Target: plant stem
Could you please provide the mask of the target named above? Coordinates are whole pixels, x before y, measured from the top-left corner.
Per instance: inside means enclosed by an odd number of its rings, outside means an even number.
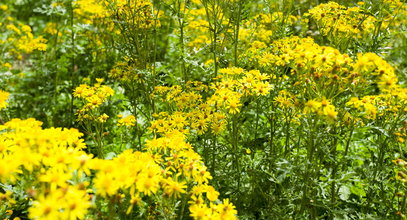
[[[75,75],[74,77],[75,71],[75,44],[74,25],[74,10],[73,1],[70,2],[71,9],[70,12],[70,18],[71,38],[71,67],[70,82],[71,86],[70,91],[73,91],[75,87],[74,81]],[[70,92],[70,109],[69,126],[72,126],[73,124],[74,108],[73,110],[74,104],[74,98],[72,92]]]
[[[238,46],[239,38],[240,24],[241,20],[242,2],[240,1],[238,1],[238,7],[237,20],[235,25],[234,36],[234,66],[238,66]]]

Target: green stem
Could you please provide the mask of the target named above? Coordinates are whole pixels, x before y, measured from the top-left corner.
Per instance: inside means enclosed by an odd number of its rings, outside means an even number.
[[[238,176],[237,181],[237,192],[240,193],[241,175],[240,164],[240,153],[238,147],[238,128],[237,115],[233,115],[232,122],[232,151],[233,151],[235,167],[237,171]]]
[[[71,35],[71,60],[71,67],[70,82],[71,86],[70,91],[73,91],[75,87],[74,82],[75,75],[74,77],[75,71],[75,44],[74,25],[74,12],[73,1],[71,1],[70,21]],[[69,126],[72,126],[73,124],[74,108],[74,98],[72,92],[70,94],[70,109]]]
[[[180,30],[180,38],[179,42],[181,53],[181,57],[180,55],[181,61],[181,70],[184,81],[184,85],[183,83],[184,89],[185,89],[188,78],[186,70],[185,57],[184,35],[184,27],[185,23],[184,20],[184,16],[183,12],[181,12],[181,4],[180,0],[178,0],[177,3],[178,3],[177,12],[177,19]]]
[[[215,135],[213,135],[212,152],[212,161],[211,172],[213,179],[215,179],[216,173],[215,171],[216,167],[216,157],[217,141],[217,136]]]
[[[336,128],[334,128],[333,133],[334,137],[333,135],[334,141],[332,147],[333,147],[332,152],[332,156],[333,160],[331,178],[332,179],[331,186],[331,206],[335,207],[336,199],[336,175],[338,167],[337,162],[337,143],[338,139],[336,135]],[[330,219],[334,219],[334,216],[332,212],[330,214]]]
[[[288,112],[285,112],[285,133],[286,137],[285,142],[285,148],[284,153],[286,156],[288,152],[290,147],[289,148],[290,134],[290,120],[291,120],[289,116],[290,116]]]
[[[272,101],[271,108],[271,112],[268,118],[269,123],[270,125],[270,129],[269,150],[268,160],[269,162],[269,173],[272,173],[273,163],[273,159],[272,159],[274,155],[273,155],[275,152],[274,140],[275,132],[275,120],[274,113],[275,115],[274,111],[273,113],[274,105]]]
[[[202,0],[203,6],[204,4],[207,20],[209,24],[209,28],[211,32],[212,48],[212,53],[214,61],[214,71],[213,78],[217,76],[218,74],[218,67],[217,48],[217,42],[218,38],[217,34],[218,30],[217,22],[218,8],[218,4],[214,3],[211,4],[211,6],[208,5],[208,1]],[[212,7],[210,10],[209,6]]]
[[[235,35],[234,44],[234,66],[238,66],[238,47],[239,37],[240,25],[241,19],[242,3],[240,0],[238,3],[238,10],[237,21],[235,25],[235,30],[234,37]]]

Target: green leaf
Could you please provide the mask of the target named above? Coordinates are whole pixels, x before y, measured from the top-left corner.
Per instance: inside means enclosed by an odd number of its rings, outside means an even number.
[[[354,194],[360,197],[365,197],[366,195],[366,193],[361,183],[355,183],[355,185],[353,185],[350,189],[350,190],[352,193],[353,194]]]
[[[339,190],[339,195],[340,199],[345,200],[343,201],[347,201],[348,200],[351,193],[351,192],[348,186],[344,185],[345,186],[341,186]]]

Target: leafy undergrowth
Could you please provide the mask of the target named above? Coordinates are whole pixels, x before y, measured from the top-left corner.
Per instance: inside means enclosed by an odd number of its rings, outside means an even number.
[[[100,0],[3,0],[0,6],[0,193],[0,219],[294,219],[405,219],[407,191],[407,153],[406,149],[407,123],[406,53],[407,49],[407,4],[400,0],[355,1],[273,0]]]

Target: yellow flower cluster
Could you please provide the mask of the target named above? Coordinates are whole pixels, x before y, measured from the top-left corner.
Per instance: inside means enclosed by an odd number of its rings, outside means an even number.
[[[104,79],[97,79],[97,83],[92,86],[86,84],[82,84],[76,88],[73,93],[74,97],[80,98],[82,102],[82,108],[78,110],[78,120],[81,121],[85,119],[98,121],[105,122],[108,118],[107,114],[102,114],[98,111],[98,107],[104,103],[108,98],[114,94],[113,89],[105,85],[101,85]]]
[[[260,41],[268,43],[272,40],[273,32],[280,28],[278,24],[284,23],[286,25],[292,26],[298,21],[298,17],[294,16],[285,16],[280,10],[272,13],[260,13],[253,17],[241,21],[239,32],[239,39],[244,45],[254,41]],[[210,45],[213,40],[210,33],[210,25],[207,19],[207,13],[204,6],[200,1],[197,1],[188,6],[185,12],[187,26],[185,27],[185,31],[188,37],[187,45],[191,48],[199,49],[204,47]],[[234,18],[228,17],[229,15],[223,13],[222,8],[218,5],[214,5],[210,11],[217,9],[216,15],[219,23],[218,25],[222,25],[223,32],[220,32],[217,36],[219,42],[226,42],[230,40],[225,33],[229,33],[233,32],[231,23]],[[234,4],[233,1],[229,1],[229,4]]]
[[[263,68],[268,69],[278,66],[290,68],[290,75],[294,80],[311,83],[320,90],[330,91],[322,88],[334,85],[333,89],[337,87],[337,91],[341,91],[358,85],[377,84],[381,91],[389,91],[398,88],[397,83],[397,78],[393,67],[380,57],[374,53],[358,54],[357,58],[355,61],[346,54],[342,54],[338,50],[331,47],[321,46],[317,44],[310,38],[300,38],[295,36],[273,42],[271,49],[263,47],[261,43],[257,42],[253,42],[252,47],[242,56],[250,62]],[[327,97],[333,94],[325,94]]]
[[[347,8],[335,2],[330,2],[325,4],[321,4],[309,10],[309,12],[304,16],[308,16],[314,20],[315,20],[318,26],[321,33],[326,36],[327,35],[333,36],[336,38],[345,38],[354,37],[361,38],[364,34],[368,34],[374,31],[376,19],[372,16],[368,15],[359,7],[353,7]]]
[[[18,119],[14,119],[0,126],[0,165],[2,168],[0,171],[0,183],[13,184],[19,182],[26,185],[22,187],[33,201],[31,208],[28,209],[30,218],[35,219],[70,219],[83,218],[87,210],[90,205],[89,196],[86,192],[86,182],[74,181],[81,177],[85,173],[89,174],[88,162],[91,157],[81,150],[86,146],[81,138],[82,134],[77,129],[65,129],[57,128],[41,129],[42,123],[33,119],[22,120]],[[12,202],[0,203],[0,209],[12,207]],[[6,191],[6,197],[13,198],[13,195]]]
[[[154,95],[158,95],[163,96],[164,101],[169,102],[174,102],[176,107],[181,110],[189,109],[193,108],[201,103],[202,103],[202,97],[199,93],[204,91],[209,88],[201,82],[194,82],[188,81],[186,91],[183,91],[181,86],[177,85],[170,87],[163,86],[159,86],[155,87],[155,91]]]
[[[101,18],[105,17],[109,15],[108,11],[104,5],[107,3],[105,1],[89,0],[76,0],[78,1],[74,1],[74,13],[77,15],[82,17],[91,16],[91,18],[97,18],[97,17]]]
[[[113,3],[108,3],[110,10],[117,13],[118,17],[121,21],[131,23],[137,26],[137,28],[144,29],[148,29],[154,27],[159,27],[161,24],[159,19],[158,19],[161,15],[161,13],[157,13],[154,9],[152,1],[148,0],[140,0],[134,1],[122,0],[118,0]]]
[[[46,43],[47,41],[42,37],[34,38],[34,36],[32,33],[31,27],[27,25],[19,24],[18,27],[13,24],[9,24],[5,27],[9,30],[13,32],[13,34],[8,39],[8,41],[13,42],[17,49],[25,53],[30,53],[34,51],[35,50],[45,51],[46,49]]]
[[[4,91],[0,90],[0,110],[6,107],[7,105],[7,100],[9,96],[9,93]]]
[[[366,86],[372,88],[377,87],[382,94],[376,95],[369,95],[360,99],[355,97],[346,104],[361,111],[361,116],[371,119],[375,119],[377,115],[382,115],[386,112],[395,113],[406,108],[402,106],[406,103],[406,90],[400,87],[394,68],[381,57],[373,53],[358,54],[355,60],[331,47],[321,46],[317,44],[310,38],[300,38],[295,36],[272,42],[270,49],[268,48],[262,42],[254,41],[250,49],[242,56],[255,66],[259,66],[264,69],[269,70],[275,68],[288,68],[291,70],[284,76],[282,76],[282,82],[289,82],[298,94],[292,94],[285,90],[275,98],[275,102],[282,108],[291,108],[298,105],[298,99],[304,99],[309,100],[304,103],[303,113],[309,113],[313,112],[327,117],[332,120],[337,118],[338,113],[333,105],[329,103],[323,107],[322,101],[328,101],[324,98],[321,102],[321,97],[326,97],[330,99],[347,90],[363,91],[367,93]],[[306,97],[300,97],[303,95],[297,92],[312,88],[312,92]]]
[[[51,189],[48,193],[40,192],[34,192],[40,194],[37,199],[33,202],[32,206],[28,209],[30,219],[84,219],[88,209],[91,205],[90,201],[90,197],[82,187],[84,187],[80,185],[78,186],[69,186],[64,188],[56,189],[55,190]]]
[[[335,108],[335,106],[331,104],[329,100],[323,99],[321,101],[315,100],[311,100],[307,101],[304,105],[304,110],[303,110],[305,114],[313,113],[317,113],[319,115],[325,116],[328,121],[335,121],[337,118],[338,113]]]
[[[236,219],[237,212],[234,206],[230,203],[228,199],[224,199],[222,204],[218,200],[219,193],[211,186],[207,184],[212,177],[208,171],[201,158],[193,149],[191,145],[185,142],[185,135],[175,130],[166,134],[165,137],[149,140],[146,145],[148,151],[154,153],[162,167],[166,167],[162,175],[166,176],[163,183],[164,195],[177,197],[179,193],[184,193],[186,188],[186,184],[189,183],[190,195],[189,208],[191,217],[195,219]],[[205,201],[210,201],[208,205]]]
[[[308,72],[328,74],[333,73],[339,74],[347,71],[346,66],[353,60],[346,54],[341,54],[338,50],[331,47],[321,46],[315,43],[312,38],[302,38],[294,36],[275,41],[271,44],[271,49],[262,51],[260,53],[252,55],[253,59],[258,60],[259,65],[263,67],[269,67],[273,65],[282,66],[288,66],[292,68],[291,72],[300,74]],[[255,43],[253,46],[258,47]]]
[[[299,105],[297,98],[292,94],[289,92],[285,90],[281,90],[280,92],[279,90],[279,95],[274,98],[274,100],[279,106],[280,107],[284,109],[289,108],[294,108],[294,107]]]
[[[4,35],[4,39],[0,39],[0,45],[3,51],[4,51],[4,55],[0,61],[0,63],[4,62],[7,59],[17,59],[21,60],[23,58],[23,54],[29,54],[35,51],[45,51],[47,48],[47,40],[41,36],[35,37],[30,26],[15,21],[15,19],[9,16],[5,16],[5,21],[3,24],[0,19],[0,28],[3,30],[1,31]]]
[[[394,89],[391,93],[383,93],[376,95],[371,95],[365,96],[361,98],[353,97],[347,102],[347,105],[356,109],[360,112],[361,116],[368,119],[376,119],[377,116],[381,117],[389,113],[391,117],[396,117],[401,111],[403,112],[407,111],[407,89],[403,88]]]
[[[188,24],[185,28],[185,32],[188,40],[187,45],[192,49],[201,49],[206,47],[211,44],[214,37],[211,33],[213,27],[215,23],[218,30],[223,28],[223,31],[218,31],[216,38],[216,43],[223,42],[227,41],[226,32],[231,31],[230,26],[230,22],[228,22],[227,14],[224,11],[224,9],[219,2],[201,1],[196,1],[190,4],[185,11],[185,15],[186,23]],[[228,3],[224,2],[223,6]]]
[[[235,114],[240,112],[241,102],[241,98],[245,96],[264,96],[268,94],[271,89],[271,86],[266,80],[270,79],[270,76],[261,73],[260,71],[256,70],[245,71],[244,69],[235,67],[220,69],[219,71],[220,75],[218,77],[220,80],[212,84],[211,88],[215,90],[214,95],[209,99],[209,103],[213,105],[226,108],[230,114]]]
[[[149,0],[139,0],[135,1],[121,0],[110,1],[106,0],[78,0],[73,2],[74,4],[74,10],[75,16],[81,18],[81,22],[88,24],[92,24],[97,19],[107,19],[104,21],[109,31],[115,30],[116,35],[121,33],[115,28],[118,20],[123,23],[136,25],[137,28],[146,29],[153,27],[160,27],[160,20],[156,18],[160,17],[161,13],[155,13],[152,2]]]
[[[293,25],[298,21],[298,17],[291,15],[286,17],[282,12],[277,11],[272,13],[260,13],[244,22],[240,30],[239,37],[245,44],[249,44],[252,42],[257,41],[266,43],[270,43],[272,39],[274,31],[275,33],[281,24],[289,25]]]
[[[5,11],[9,10],[8,9],[8,5],[6,5],[2,4],[1,6],[0,4],[0,10]]]
[[[125,82],[135,82],[140,83],[144,81],[143,75],[139,73],[136,66],[127,64],[127,62],[117,62],[114,67],[113,67],[109,73],[109,77]]]
[[[389,31],[393,33],[397,33],[400,27],[400,25],[404,25],[405,24],[405,20],[407,16],[407,5],[401,1],[399,0],[383,0],[381,1],[383,9],[382,11],[383,15],[382,22],[383,20],[382,28],[389,28]]]
[[[58,37],[61,37],[63,35],[62,32],[60,32],[57,28],[57,23],[53,22],[48,22],[45,27],[44,30],[45,33],[52,35],[58,35]]]
[[[294,75],[299,78],[304,81],[312,79],[325,81],[327,83],[339,83],[338,79],[345,82],[349,76],[350,67],[352,60],[347,54],[341,54],[338,50],[331,47],[321,46],[317,44],[310,38],[302,38],[296,36],[274,41],[268,49],[264,43],[257,41],[253,42],[248,50],[242,56],[242,58],[246,59],[249,65],[255,66],[259,66],[264,69],[268,70],[277,67],[288,67],[292,70],[286,74],[288,75]],[[342,75],[345,77],[338,77]]]
[[[127,150],[111,160],[95,159],[92,162],[92,168],[97,171],[94,181],[94,185],[96,189],[96,193],[101,196],[104,197],[112,196],[121,192],[129,192],[132,198],[140,197],[140,193],[149,196],[156,193],[160,186],[160,182],[162,181],[161,170],[160,166],[157,165],[151,155],[147,153],[138,152],[134,152],[131,150]]]
[[[156,115],[157,120],[151,122],[150,130],[164,134],[172,131],[177,130],[183,133],[188,133],[190,129],[198,134],[202,134],[210,130],[213,134],[218,134],[225,129],[227,114],[238,114],[242,105],[241,99],[251,96],[264,96],[268,94],[271,89],[271,85],[267,81],[270,77],[256,70],[246,71],[242,68],[232,67],[219,70],[219,75],[214,83],[209,87],[214,91],[213,95],[204,100],[198,92],[207,90],[208,87],[199,82],[189,82],[186,90],[191,91],[183,91],[181,87],[177,85],[170,87],[160,86],[156,87],[154,95],[157,97],[162,96],[165,102],[174,103],[177,110],[171,114],[164,112]]]
[[[376,54],[372,53],[368,53],[364,54],[358,54],[357,59],[353,65],[353,71],[358,73],[371,80],[378,84],[379,89],[383,92],[389,92],[398,88],[399,88],[398,81],[394,68],[388,63]]]
[[[222,204],[217,205],[213,205],[209,207],[207,205],[203,204],[197,204],[190,206],[190,208],[191,216],[195,219],[221,219],[230,220],[237,219],[235,215],[237,214],[237,212],[234,205],[230,203],[228,199],[224,199]]]
[[[352,97],[347,103],[347,105],[356,109],[360,112],[361,116],[368,119],[376,119],[377,116],[381,117],[389,113],[389,115],[396,116],[402,111],[407,111],[406,105],[407,103],[407,89],[403,88],[399,85],[397,76],[393,67],[379,56],[373,53],[368,53],[364,54],[358,54],[357,60],[352,65],[354,72],[360,74],[360,78],[363,78],[372,85],[376,85],[379,89],[380,93],[376,95],[368,95],[360,98],[356,97]]]
[[[185,142],[185,136],[179,132],[174,131],[161,138],[157,138],[147,141],[146,148],[147,152],[135,152],[127,150],[110,160],[93,158],[84,152],[85,145],[78,130],[57,128],[41,129],[41,122],[31,119],[24,120],[14,119],[0,126],[0,182],[4,184],[14,184],[20,181],[28,197],[33,200],[28,210],[30,219],[84,219],[89,211],[105,199],[109,201],[113,198],[117,198],[119,203],[126,205],[127,209],[126,214],[130,214],[136,206],[155,205],[143,202],[146,197],[156,198],[156,204],[166,206],[165,199],[179,199],[181,194],[188,195],[191,214],[195,219],[209,218],[216,219],[236,219],[236,211],[234,207],[226,198],[222,204],[218,199],[219,193],[207,183],[212,177],[203,163],[201,157],[193,150],[191,145]],[[10,190],[0,194],[0,211],[12,208],[15,203],[14,195]]]
[[[271,13],[260,13],[253,17],[244,18],[241,22],[238,35],[240,43],[244,45],[247,45],[254,41],[259,41],[267,43],[271,42],[274,32],[281,28],[279,25],[282,24],[289,26],[294,26],[300,18],[292,15],[288,16],[280,11],[275,11]],[[207,14],[204,5],[198,1],[195,3],[190,5],[187,9],[185,13],[188,25],[185,27],[188,38],[187,45],[191,48],[199,49],[204,47],[210,45],[213,40],[210,33],[210,25],[207,19]],[[218,25],[222,25],[222,30],[217,36],[217,41],[227,44],[227,43],[232,44],[232,40],[224,33],[230,33],[234,31],[232,24],[236,18],[230,17],[229,13],[223,13],[223,8],[218,5],[213,5],[213,10],[211,7],[210,11],[218,10],[216,14]],[[236,4],[236,1],[228,1],[228,4]]]
[[[126,126],[128,127],[135,126],[136,122],[137,122],[135,116],[131,115],[129,115],[125,117],[121,116],[123,115],[119,115],[117,116],[121,119],[118,120],[118,126]]]
[[[203,134],[209,130],[215,134],[218,134],[223,131],[226,125],[226,118],[225,114],[221,112],[214,106],[209,104],[208,101],[204,101],[199,93],[208,89],[208,87],[200,82],[188,82],[186,90],[190,91],[183,91],[180,86],[174,86],[170,87],[160,86],[156,87],[154,95],[157,98],[162,97],[163,102],[174,103],[174,109],[179,109],[171,114],[164,112],[155,115],[156,119],[151,122],[150,130],[163,134],[171,132],[175,130],[179,131],[183,133],[189,133],[191,129],[192,131],[198,134]]]
[[[194,8],[188,10],[186,14],[187,15],[186,17],[188,24],[185,28],[186,28],[186,32],[189,36],[190,40],[187,44],[190,48],[202,48],[211,43],[211,39],[209,31],[209,24],[206,18],[206,12],[204,7],[198,3],[196,3]]]

